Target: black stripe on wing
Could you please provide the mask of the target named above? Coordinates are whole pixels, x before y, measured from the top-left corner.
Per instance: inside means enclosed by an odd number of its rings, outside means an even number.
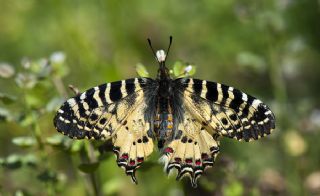
[[[152,79],[146,78],[135,78],[126,80],[103,84],[87,90],[85,92],[67,100],[58,110],[54,119],[54,127],[60,132],[72,138],[82,139],[86,138],[103,139],[108,137],[114,130],[110,130],[110,127],[107,126],[110,119],[107,119],[106,116],[110,118],[110,116],[116,113],[117,106],[124,98],[132,104],[135,100],[134,94],[138,91],[143,90],[149,82],[152,82]]]
[[[217,119],[220,123],[221,130],[217,130],[223,135],[229,137],[247,141],[265,136],[271,133],[275,128],[275,119],[274,115],[267,105],[262,102],[258,99],[232,87],[222,84],[208,81],[189,78],[181,78],[174,81],[181,89],[188,91],[193,95],[191,99],[200,98],[200,97],[210,103],[212,114],[212,118]],[[199,100],[194,101],[199,103]]]

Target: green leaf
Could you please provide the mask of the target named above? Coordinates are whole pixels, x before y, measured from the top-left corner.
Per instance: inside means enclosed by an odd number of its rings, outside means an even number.
[[[79,165],[78,168],[79,170],[85,173],[92,173],[97,170],[97,169],[99,166],[99,162],[94,162],[96,163],[84,163]]]
[[[183,64],[182,62],[178,61],[173,65],[173,73],[175,77],[182,77],[191,76],[195,74],[196,70],[194,65],[188,64]]]
[[[33,118],[32,114],[23,114],[25,115],[21,114],[23,115],[19,118],[18,122],[19,121],[20,126],[25,127],[26,127],[30,125],[34,122],[34,116]]]
[[[149,77],[149,74],[146,68],[143,64],[140,63],[136,65],[136,70],[137,74],[141,77]]]
[[[181,76],[184,72],[184,67],[182,63],[183,62],[178,61],[174,63],[173,68],[173,73],[175,77],[177,77]]]
[[[56,134],[54,135],[46,138],[46,143],[52,146],[63,146],[65,142],[65,136],[64,136],[60,134]]]
[[[44,101],[40,94],[38,94],[35,92],[30,92],[25,95],[25,101],[28,106],[32,108],[37,108],[42,107]],[[41,88],[37,88],[38,90]]]
[[[57,175],[54,171],[48,170],[44,170],[46,171],[41,172],[37,177],[40,181],[45,182],[57,182]]]
[[[15,154],[11,154],[13,155],[8,156],[5,161],[5,164],[4,164],[6,168],[11,169],[17,169],[21,167],[22,165],[22,163],[21,156]]]
[[[35,167],[37,166],[39,161],[36,155],[32,154],[28,154],[24,156],[23,159],[23,163],[28,166]]]
[[[42,65],[47,62],[45,59],[39,59],[41,60],[33,61],[28,61],[28,64],[23,64],[24,67],[29,71],[37,75],[40,71],[41,73]]]
[[[0,107],[0,122],[3,121],[8,121],[12,119],[13,117],[12,118],[11,114],[7,109],[3,108]]]
[[[1,101],[5,104],[10,104],[15,102],[16,101],[16,97],[14,97],[10,95],[2,93],[0,93],[0,101]]]
[[[82,148],[84,145],[84,141],[78,140],[74,140],[71,145],[70,148],[70,152],[75,153],[75,152],[79,152]]]
[[[27,136],[25,137],[16,137],[12,139],[12,143],[18,146],[23,147],[30,147],[35,145],[36,144],[36,140],[32,137]]]

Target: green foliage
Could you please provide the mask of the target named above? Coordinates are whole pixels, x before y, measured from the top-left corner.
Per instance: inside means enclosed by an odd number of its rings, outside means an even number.
[[[95,172],[98,168],[99,166],[99,162],[94,162],[96,163],[91,163],[87,164],[85,163],[81,164],[78,166],[79,170],[85,173],[91,173]]]
[[[141,77],[150,77],[148,72],[146,68],[143,64],[139,63],[136,65],[136,70],[137,74]]]
[[[0,195],[155,195],[223,194],[228,195],[298,195],[319,194],[319,178],[320,100],[319,82],[320,68],[319,41],[320,29],[317,20],[320,16],[318,9],[319,4],[316,0],[288,1],[265,0],[259,1],[246,0],[174,2],[137,0],[133,2],[111,1],[45,1],[40,4],[33,0],[15,1],[0,0],[0,191]],[[213,169],[207,170],[206,175],[200,178],[198,188],[194,191],[188,182],[177,182],[171,177],[166,177],[157,161],[160,153],[156,152],[137,170],[138,186],[131,184],[130,180],[117,166],[109,144],[95,141],[75,141],[55,131],[52,121],[55,112],[65,99],[77,93],[77,87],[82,91],[99,84],[135,76],[134,64],[139,77],[156,77],[157,65],[145,39],[150,37],[155,48],[162,47],[166,49],[169,35],[173,35],[173,43],[167,61],[172,77],[191,76],[225,83],[249,93],[266,102],[276,114],[276,131],[271,136],[252,143],[240,143],[226,138],[221,141],[221,152]],[[72,91],[66,88],[73,83]],[[193,61],[198,67],[186,62]]]
[[[194,75],[196,71],[196,69],[194,65],[189,65],[181,63],[183,62],[178,61],[173,64],[172,69],[169,70],[170,74],[175,78],[186,77]],[[136,70],[137,74],[141,77],[150,77],[149,74],[149,73],[146,68],[143,64],[139,63],[138,65],[137,63]]]
[[[36,144],[36,140],[32,137],[17,137],[12,139],[12,143],[20,147],[30,147],[35,145]]]
[[[235,181],[229,184],[225,187],[224,187],[223,191],[223,195],[228,196],[240,196],[244,194],[244,192],[243,187],[241,183],[237,181]]]
[[[173,69],[171,71],[175,77],[186,77],[194,75],[196,71],[196,69],[194,65],[189,65],[181,63],[183,62],[178,61],[173,64]]]
[[[10,95],[4,94],[5,93],[0,93],[0,99],[4,104],[8,104],[15,103],[13,102],[17,99],[16,98]]]

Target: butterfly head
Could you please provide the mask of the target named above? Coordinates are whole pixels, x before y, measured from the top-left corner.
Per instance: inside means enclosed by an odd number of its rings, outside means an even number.
[[[170,39],[168,48],[166,52],[163,50],[159,50],[155,52],[152,46],[151,41],[152,40],[148,39],[148,42],[151,49],[156,59],[159,64],[158,76],[157,76],[159,80],[164,79],[169,79],[170,77],[169,70],[166,66],[165,64],[167,56],[167,55],[169,52],[172,42],[172,36],[170,36]]]
[[[166,58],[166,54],[164,50],[158,50],[156,53],[156,58],[159,63],[164,62],[165,62]]]

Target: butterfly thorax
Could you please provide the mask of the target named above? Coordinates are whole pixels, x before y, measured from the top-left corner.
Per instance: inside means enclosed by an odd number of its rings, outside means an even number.
[[[172,137],[173,123],[172,97],[173,96],[172,81],[169,74],[169,70],[165,67],[164,63],[160,63],[160,68],[158,71],[158,75],[157,79],[158,83],[158,88],[156,104],[156,111],[154,121],[154,127],[156,135],[158,142],[158,148],[162,148],[164,144],[168,139]]]

